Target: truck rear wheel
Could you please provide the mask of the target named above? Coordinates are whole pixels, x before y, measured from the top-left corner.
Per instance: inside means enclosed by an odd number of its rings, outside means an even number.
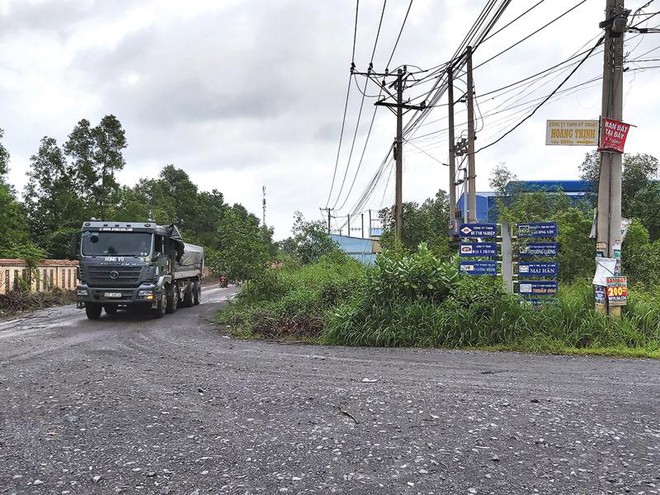
[[[184,291],[182,303],[182,307],[191,307],[193,304],[193,299],[194,293],[196,289],[196,282],[191,282]]]
[[[102,305],[97,303],[93,303],[85,302],[85,309],[88,319],[92,320],[96,320],[100,318],[102,310]]]
[[[179,297],[180,299],[179,289],[176,283],[172,283],[167,287],[166,292],[167,298],[166,313],[170,314],[175,312],[178,306]]]

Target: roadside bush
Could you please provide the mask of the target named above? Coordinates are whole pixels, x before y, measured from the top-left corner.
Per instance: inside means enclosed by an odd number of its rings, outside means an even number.
[[[320,258],[317,262],[302,266],[267,271],[263,276],[247,282],[240,292],[236,301],[218,315],[218,322],[229,325],[235,333],[245,336],[260,336],[268,338],[318,338],[323,331],[323,313],[348,299],[364,285],[366,267],[340,252],[333,252]]]
[[[26,290],[16,290],[0,295],[0,316],[5,315],[10,315],[25,311],[35,310],[50,307],[70,304],[76,300],[72,291],[67,291],[56,288],[49,292],[30,292]]]
[[[426,244],[422,243],[418,248],[417,252],[407,255],[391,251],[385,251],[378,256],[374,268],[368,272],[367,291],[372,303],[381,304],[383,300],[402,300],[411,301],[423,299],[438,302],[444,300],[449,294],[459,279],[457,263],[443,261],[432,253]]]
[[[561,284],[557,299],[541,306],[534,306],[505,291],[500,279],[492,277],[474,277],[459,275],[456,262],[443,262],[423,245],[414,254],[391,251],[381,254],[374,267],[368,268],[337,254],[324,257],[315,263],[292,269],[275,270],[266,278],[246,287],[237,302],[219,314],[219,321],[231,325],[237,335],[305,339],[332,345],[373,346],[474,347],[543,352],[612,352],[617,354],[660,355],[660,291],[649,293],[632,292],[620,318],[611,318],[594,311],[593,284],[583,279],[571,284]]]

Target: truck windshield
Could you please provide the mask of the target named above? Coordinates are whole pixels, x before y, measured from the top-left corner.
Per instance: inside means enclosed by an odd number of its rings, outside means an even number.
[[[138,232],[82,232],[82,254],[86,256],[147,256],[151,254],[151,234]]]

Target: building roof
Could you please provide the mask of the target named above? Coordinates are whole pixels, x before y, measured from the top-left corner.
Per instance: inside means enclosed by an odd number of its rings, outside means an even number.
[[[562,191],[566,193],[587,193],[592,191],[592,187],[589,181],[581,180],[547,180],[519,181],[508,181],[505,187],[505,192],[510,193],[518,191],[524,192],[545,191]]]

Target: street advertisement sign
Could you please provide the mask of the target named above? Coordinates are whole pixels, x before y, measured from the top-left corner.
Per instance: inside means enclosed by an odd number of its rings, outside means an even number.
[[[468,223],[460,224],[459,233],[459,237],[464,238],[492,238],[497,237],[497,224]]]
[[[556,262],[519,262],[518,267],[518,272],[519,276],[542,277],[556,277],[558,272],[558,266]]]
[[[610,306],[625,306],[627,302],[627,277],[623,276],[618,276],[614,277],[607,277],[607,288],[606,286],[607,299]]]
[[[630,125],[616,120],[604,118],[602,120],[602,128],[600,144],[597,151],[613,151],[623,153],[625,143],[630,126]]]
[[[607,280],[608,278],[616,275],[615,271],[617,262],[616,258],[596,257],[596,272],[594,276],[593,283],[594,285],[607,286]]]
[[[572,146],[577,145],[590,146],[594,147],[598,145],[598,120],[548,120],[546,127],[546,145],[565,145]]]
[[[549,257],[553,257],[557,255],[557,242],[542,242],[540,243],[533,243],[521,244],[519,248],[519,256],[524,257],[538,256]]]
[[[459,268],[460,272],[469,275],[497,275],[497,261],[459,261]]]
[[[557,237],[557,224],[554,222],[537,222],[533,223],[518,223],[518,238],[536,238]]]
[[[519,281],[519,294],[525,296],[539,296],[556,295],[558,290],[558,285],[557,281],[537,280],[539,281]]]
[[[498,251],[497,244],[493,242],[494,243],[460,243],[459,250],[459,255],[462,257],[494,257],[498,255]]]

